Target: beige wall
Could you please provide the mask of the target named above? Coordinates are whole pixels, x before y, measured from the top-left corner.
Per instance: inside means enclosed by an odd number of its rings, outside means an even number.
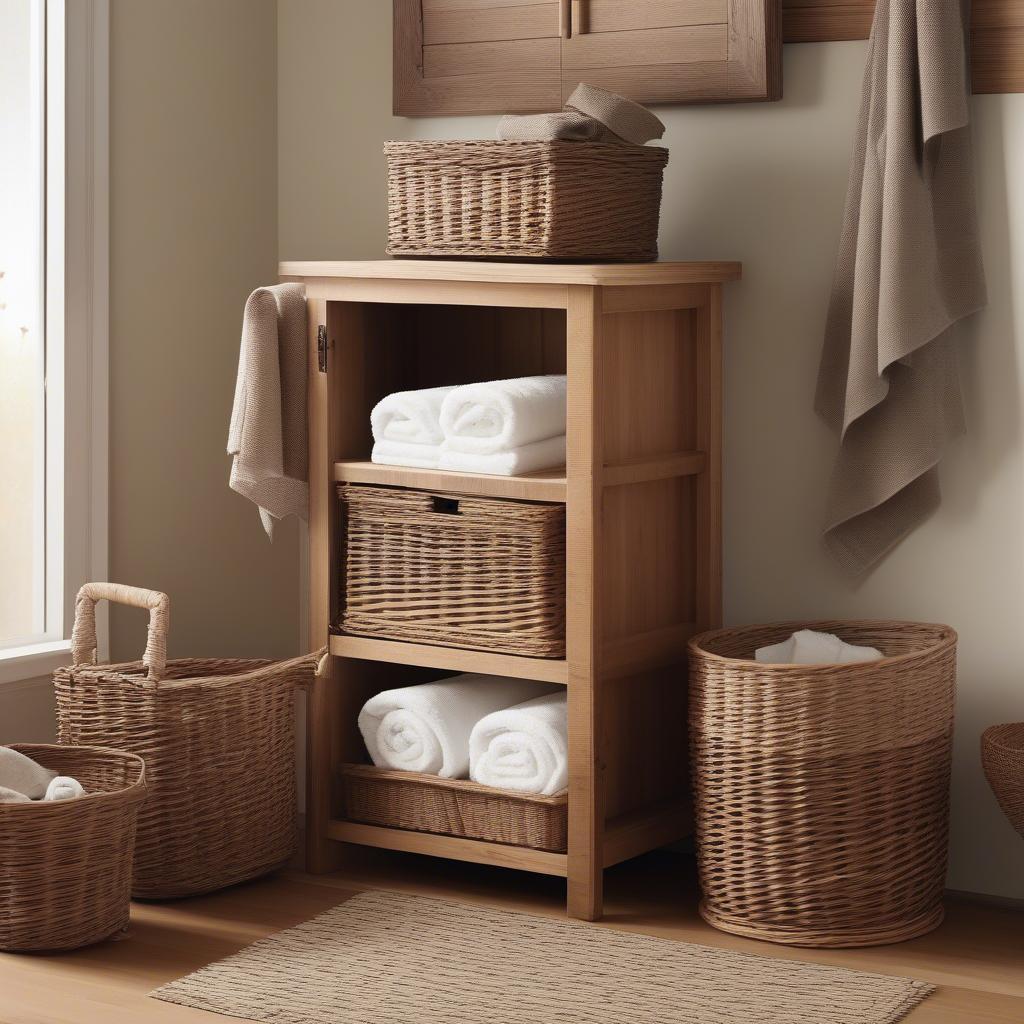
[[[227,487],[229,463],[225,448],[238,353],[240,320],[245,298],[255,286],[276,280],[276,8],[273,0],[113,0],[111,30],[111,331],[110,571],[113,579],[167,591],[171,598],[171,655],[285,656],[298,647],[297,532],[293,524],[280,529],[272,546],[263,534],[256,509]],[[143,613],[124,610],[112,616],[113,656],[136,658],[144,642]]]
[[[727,304],[726,429],[726,616],[730,623],[816,615],[905,617],[949,621],[961,632],[960,696],[954,795],[953,887],[1024,898],[1021,843],[997,810],[977,764],[978,734],[990,722],[1024,718],[1024,630],[1019,626],[1024,604],[1024,440],[1019,412],[1024,378],[1017,355],[1024,333],[1024,95],[980,97],[974,101],[976,161],[992,304],[967,327],[964,366],[971,433],[951,454],[944,469],[945,503],[938,514],[859,587],[846,582],[823,554],[817,533],[834,440],[810,410],[816,366],[840,223],[866,44],[840,43],[786,47],[784,101],[778,104],[660,109],[672,154],[666,180],[661,246],[665,258],[727,258],[744,260],[745,280],[729,289]],[[492,137],[495,118],[399,119],[390,117],[390,5],[376,0],[289,0],[279,5],[279,235],[281,258],[372,258],[382,255],[386,226],[383,141],[390,138]]]

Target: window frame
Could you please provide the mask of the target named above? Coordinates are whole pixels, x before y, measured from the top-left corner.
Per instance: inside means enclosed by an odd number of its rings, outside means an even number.
[[[37,639],[17,647],[0,648],[0,685],[42,676],[69,662],[76,590],[86,581],[106,579],[108,558],[109,103],[109,0],[45,0],[46,61],[45,196],[45,386],[46,390],[45,517],[45,633]],[[107,609],[101,607],[97,620],[98,656],[108,657]]]

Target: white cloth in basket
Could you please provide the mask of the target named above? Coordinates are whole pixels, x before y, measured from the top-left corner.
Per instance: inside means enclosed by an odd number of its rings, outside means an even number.
[[[469,737],[474,725],[491,712],[514,705],[550,690],[550,686],[526,680],[488,675],[464,674],[435,682],[384,691],[368,700],[358,716],[358,725],[373,763],[379,767],[435,774],[445,778],[466,778],[469,770]]]
[[[755,660],[761,663],[774,664],[849,664],[876,660],[883,657],[882,653],[873,647],[854,645],[844,642],[837,635],[809,630],[799,630],[780,643],[759,648],[755,652]]]
[[[6,746],[0,746],[0,787],[22,794],[29,799],[41,799],[45,796],[50,782],[57,776],[56,772],[47,769],[22,753]]]
[[[561,689],[535,698],[513,707],[491,713],[479,721],[473,729],[470,738],[470,778],[481,784],[513,791],[549,796],[560,792],[568,786],[568,735],[566,690]]]

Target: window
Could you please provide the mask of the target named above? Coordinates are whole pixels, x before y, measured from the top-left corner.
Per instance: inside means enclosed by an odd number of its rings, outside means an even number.
[[[0,681],[44,674],[67,657],[75,591],[86,579],[106,576],[107,80],[108,0],[0,0]]]

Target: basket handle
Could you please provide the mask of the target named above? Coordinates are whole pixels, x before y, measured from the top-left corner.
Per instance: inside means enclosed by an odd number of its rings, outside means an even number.
[[[106,600],[140,608],[148,608],[150,612],[146,648],[142,659],[150,681],[159,682],[164,676],[166,665],[166,649],[169,618],[169,598],[162,592],[106,582],[92,582],[82,586],[76,597],[75,617],[71,641],[73,665],[96,663],[97,647],[95,609],[97,601]]]

